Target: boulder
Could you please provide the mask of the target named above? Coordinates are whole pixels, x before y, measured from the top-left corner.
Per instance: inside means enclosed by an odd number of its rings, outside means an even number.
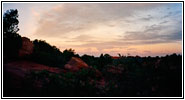
[[[84,61],[79,58],[75,57],[72,57],[68,63],[64,66],[64,68],[69,70],[72,71],[77,71],[83,68],[90,68]]]
[[[30,40],[30,39],[26,37],[22,37],[22,46],[20,50],[19,51],[19,57],[24,57],[24,56],[32,54],[34,45]]]

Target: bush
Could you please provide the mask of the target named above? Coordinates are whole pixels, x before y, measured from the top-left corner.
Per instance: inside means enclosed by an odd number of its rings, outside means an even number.
[[[77,56],[76,54],[75,56],[74,50],[71,49],[67,50],[67,49],[62,52],[60,52],[60,50],[54,46],[52,46],[46,42],[41,40],[34,40],[33,42],[34,46],[34,50],[32,55],[31,56],[31,60],[36,61],[38,63],[43,64],[54,67],[59,67],[63,68],[63,66],[72,58],[70,57]]]
[[[38,96],[36,95],[43,96],[95,96],[97,88],[95,87],[95,83],[90,83],[90,77],[88,72],[90,72],[90,70],[82,69],[82,70],[76,73],[69,72],[65,73],[58,74],[52,73],[46,71],[42,71],[34,72],[34,71],[27,75],[27,78],[24,83],[24,87],[23,87],[26,92],[29,92],[29,95],[34,96]],[[94,73],[91,75],[95,75]],[[41,87],[36,87],[39,86]],[[38,85],[35,85],[36,84]]]

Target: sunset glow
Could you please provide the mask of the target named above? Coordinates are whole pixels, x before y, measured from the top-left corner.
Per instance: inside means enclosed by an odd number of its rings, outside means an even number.
[[[3,3],[3,12],[10,9],[17,9],[19,13],[19,27],[20,29],[19,34],[22,36],[26,36],[32,40],[37,39],[45,40],[52,45],[54,45],[62,51],[71,48],[75,50],[75,52],[81,55],[86,54],[98,56],[102,53],[107,53],[113,56],[117,56],[119,53],[125,55],[129,54],[135,56],[135,55],[144,56],[161,56],[173,53],[182,54],[182,3],[64,3],[60,2],[58,3]]]

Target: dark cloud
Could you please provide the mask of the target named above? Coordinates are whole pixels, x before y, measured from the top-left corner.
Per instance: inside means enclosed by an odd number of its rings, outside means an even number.
[[[172,16],[172,12],[168,12],[167,14],[161,17],[162,19],[167,18],[171,16]]]
[[[142,18],[139,20],[149,21],[153,19],[154,18],[150,15],[147,16]]]
[[[179,16],[180,15],[181,16],[182,15],[182,11],[180,10],[176,11],[171,12],[173,11],[168,12],[166,15],[165,15],[160,18],[163,19],[171,17]]]
[[[159,24],[159,25],[154,24],[150,26],[146,26],[144,30],[142,31],[128,31],[124,34],[126,34],[123,38],[124,41],[130,41],[134,40],[139,41],[142,43],[160,43],[160,42],[162,43],[176,41],[181,41],[182,35],[182,30],[181,32],[182,28],[178,26],[176,26],[178,27],[170,30],[169,28],[174,27],[174,25],[171,26],[167,25],[163,25]],[[166,21],[162,23],[167,23]]]
[[[158,24],[165,24],[169,22],[170,21],[165,21],[167,20],[161,22]]]
[[[182,31],[181,30],[176,32],[175,32],[169,35],[162,35],[163,39],[175,41],[181,41],[182,39]]]

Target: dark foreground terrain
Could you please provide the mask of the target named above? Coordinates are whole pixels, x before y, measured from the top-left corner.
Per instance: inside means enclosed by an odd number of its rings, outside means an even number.
[[[41,64],[39,64],[29,60],[24,60],[20,59],[4,63],[3,69],[3,96],[26,97],[24,96],[35,97],[39,96],[50,97],[54,96],[57,97],[82,97],[103,96],[110,97],[114,96],[123,97],[141,97],[178,97],[182,96],[182,56],[174,54],[169,56],[161,57],[121,57],[117,59],[107,58],[105,56],[101,57],[94,58],[90,56],[72,57],[70,61],[63,67],[53,67]],[[110,60],[111,61],[105,64],[106,60]],[[100,65],[99,67],[96,63]]]

